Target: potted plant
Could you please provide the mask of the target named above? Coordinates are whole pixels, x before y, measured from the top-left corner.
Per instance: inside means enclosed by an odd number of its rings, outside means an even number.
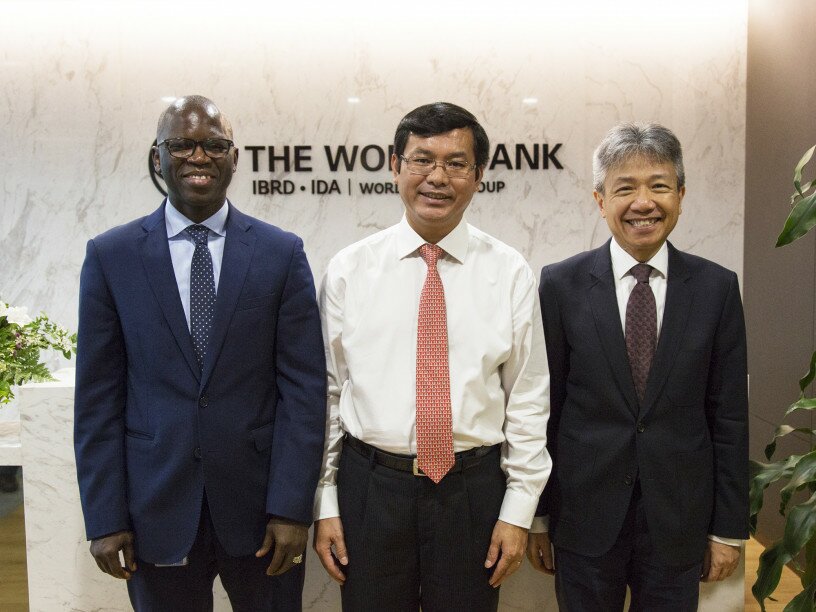
[[[786,605],[783,612],[814,612],[816,595],[816,447],[814,443],[816,431],[805,427],[795,427],[783,423],[777,427],[773,439],[765,448],[766,460],[772,461],[778,439],[796,431],[811,436],[811,451],[803,455],[792,455],[771,463],[751,461],[750,505],[751,529],[755,534],[757,517],[763,503],[764,491],[771,483],[781,480],[786,483],[780,492],[779,511],[785,518],[784,536],[772,544],[760,557],[757,578],[751,590],[765,612],[765,599],[769,598],[778,585],[784,565],[791,562],[801,577],[803,590]],[[777,240],[776,247],[787,245],[806,234],[816,223],[816,180],[802,184],[802,171],[814,154],[815,146],[807,151],[796,167],[794,174],[795,192],[791,198],[792,210]],[[807,373],[799,380],[800,398],[788,407],[783,418],[797,411],[816,409],[816,397],[806,397],[806,391],[816,376],[816,352],[813,352]],[[810,495],[804,502],[792,504],[791,499],[794,493],[803,490]],[[798,559],[803,551],[804,566]]]

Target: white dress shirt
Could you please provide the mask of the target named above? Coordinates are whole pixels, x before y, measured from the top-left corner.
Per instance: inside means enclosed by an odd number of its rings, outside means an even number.
[[[190,327],[190,279],[193,255],[195,248],[195,240],[184,230],[195,223],[187,218],[173,206],[168,198],[165,207],[165,221],[171,258],[175,276],[188,327]],[[200,224],[209,228],[208,245],[212,258],[215,287],[217,292],[220,276],[226,232],[226,224],[228,216],[228,205],[226,200],[224,204],[216,213]]]
[[[637,282],[630,270],[640,262],[633,257],[620,246],[614,238],[610,242],[610,253],[618,307],[622,327],[625,337],[626,321],[626,311],[629,298]],[[650,260],[643,262],[653,267],[650,274],[649,283],[655,298],[657,325],[657,338],[659,338],[665,306],[668,274],[668,247],[665,241],[656,254]],[[532,530],[533,532],[547,531],[546,517],[536,517]],[[742,540],[727,538],[722,538],[709,534],[709,539],[722,543],[734,546],[739,546]]]
[[[549,402],[549,377],[535,277],[520,253],[463,221],[437,244],[445,252],[436,265],[444,287],[447,317],[453,438],[455,452],[502,443],[501,466],[508,479],[499,519],[527,529],[532,521],[538,499],[551,470],[551,461],[545,447]],[[344,432],[384,451],[409,455],[416,455],[416,350],[419,297],[428,269],[417,249],[425,242],[403,218],[400,223],[343,249],[330,261],[320,294],[321,315],[327,354],[328,380],[327,432],[324,462],[315,500],[316,519],[339,516],[336,488],[336,475]]]

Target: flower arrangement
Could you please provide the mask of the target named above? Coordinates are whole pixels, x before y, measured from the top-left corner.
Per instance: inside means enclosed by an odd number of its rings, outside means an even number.
[[[25,307],[12,307],[0,300],[0,404],[6,404],[15,397],[11,387],[31,381],[39,382],[53,380],[46,364],[40,361],[40,351],[44,349],[54,349],[68,359],[76,352],[76,334],[71,334],[65,329],[54,323],[43,312],[32,320]]]

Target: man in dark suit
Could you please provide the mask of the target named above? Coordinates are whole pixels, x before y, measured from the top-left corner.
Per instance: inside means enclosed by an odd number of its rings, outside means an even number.
[[[587,612],[622,610],[627,584],[632,591],[632,610],[697,610],[699,580],[718,581],[730,575],[738,564],[741,539],[747,537],[748,514],[747,399],[746,337],[737,275],[700,257],[681,252],[665,241],[678,220],[685,191],[681,144],[669,130],[656,124],[621,124],[610,131],[594,154],[594,196],[613,236],[605,245],[544,268],[539,287],[551,379],[551,415],[547,442],[555,467],[540,504],[528,545],[528,557],[537,569],[554,574],[560,610]],[[549,534],[545,530],[544,517],[549,516]]]
[[[90,240],[81,274],[75,412],[75,446],[78,478],[90,550],[102,571],[128,580],[128,591],[135,610],[212,610],[212,582],[218,573],[235,610],[300,610],[304,552],[323,447],[325,412],[325,361],[312,275],[299,238],[241,213],[225,198],[238,158],[229,122],[209,99],[193,96],[178,99],[161,115],[153,158],[155,170],[165,180],[169,196],[155,212]]]

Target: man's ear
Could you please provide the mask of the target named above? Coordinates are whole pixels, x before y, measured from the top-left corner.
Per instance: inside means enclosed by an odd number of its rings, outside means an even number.
[[[599,207],[599,211],[602,217],[602,218],[606,218],[606,213],[604,205],[604,198],[603,194],[597,191],[593,191],[593,196]]]
[[[161,177],[162,175],[160,160],[159,151],[157,146],[153,146],[151,150],[152,159],[153,167],[155,174]]]
[[[394,180],[396,180],[399,175],[399,166],[401,161],[397,155],[394,152],[391,156],[390,164]]]

